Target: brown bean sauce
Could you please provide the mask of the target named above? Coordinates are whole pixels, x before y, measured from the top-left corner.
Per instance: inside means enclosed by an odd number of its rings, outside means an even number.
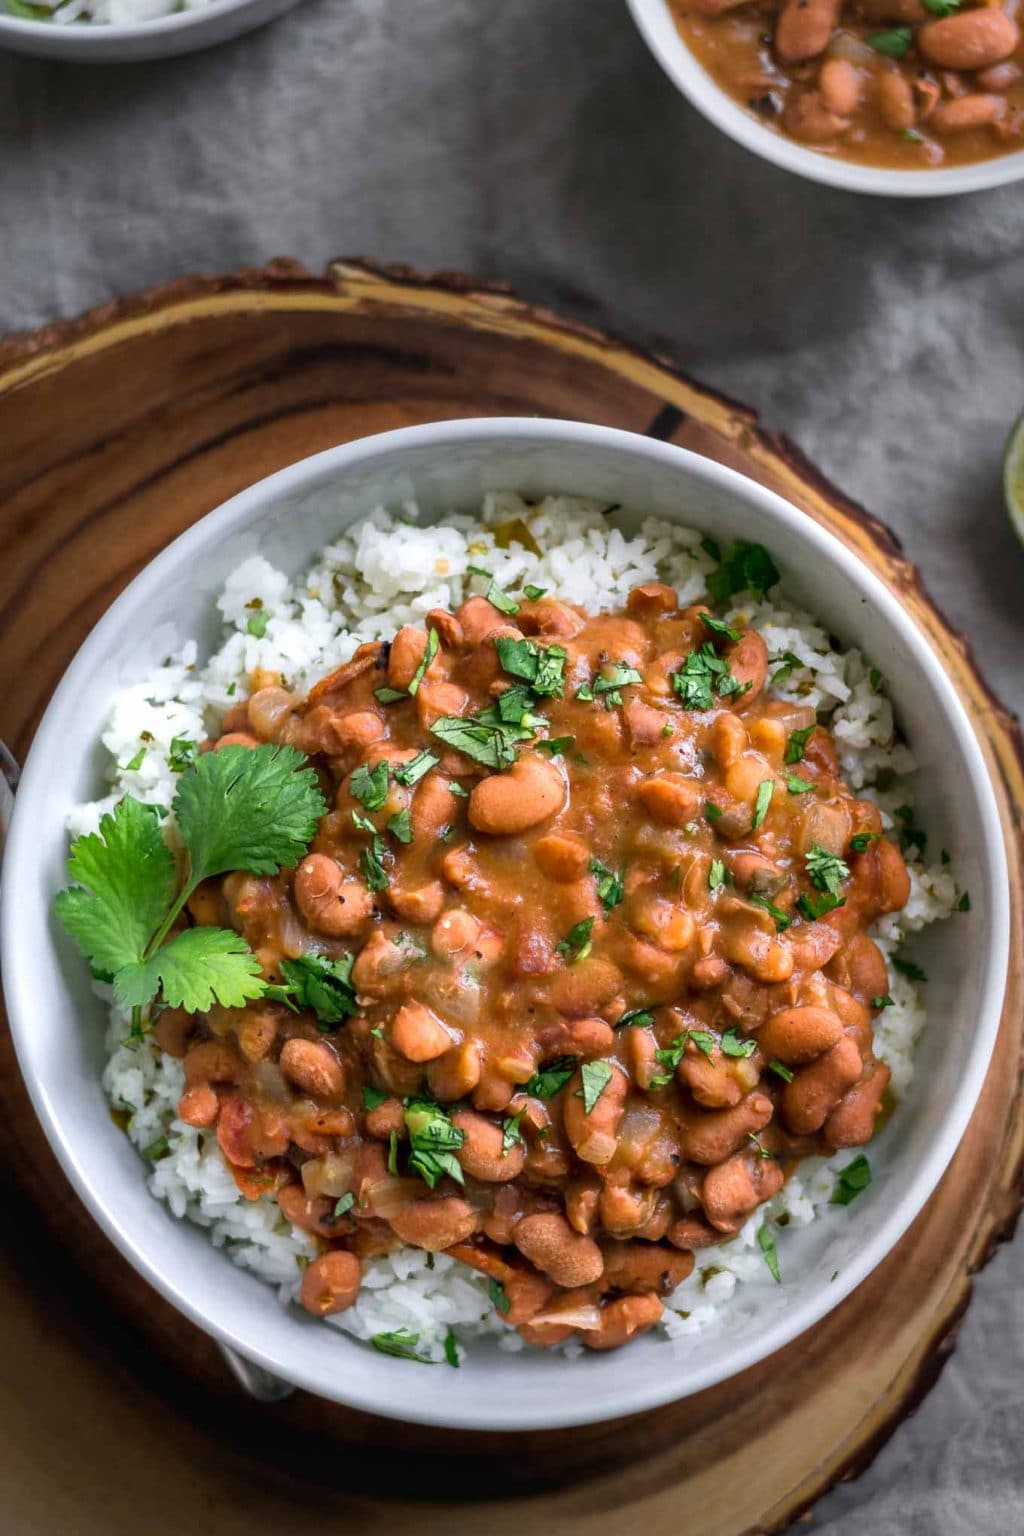
[[[1006,6],[958,4],[955,0],[757,0],[670,0],[682,38],[718,85],[763,124],[822,153],[858,163],[900,169],[923,169],[972,163],[1024,148],[1024,47],[1015,18],[1016,0]]]
[[[332,1021],[268,1000],[191,1019],[165,1014],[156,1027],[161,1046],[185,1058],[182,1118],[215,1131],[243,1194],[274,1192],[287,1218],[317,1235],[323,1251],[304,1274],[303,1303],[317,1315],[352,1304],[362,1260],[401,1241],[453,1253],[497,1281],[504,1319],[538,1345],[577,1335],[594,1348],[618,1346],[657,1320],[664,1296],[692,1269],[694,1251],[728,1239],[805,1156],[867,1141],[881,1109],[889,1073],[872,1052],[872,1011],[888,989],[885,963],[865,931],[878,915],[904,905],[909,887],[901,853],[882,834],[878,811],[842,783],[831,738],[809,708],[769,698],[765,644],[754,631],[709,628],[706,608],[679,609],[671,588],[637,587],[623,612],[595,615],[545,596],[505,615],[480,596],[427,618],[429,631],[404,628],[390,645],[371,643],[301,700],[267,678],[223,723],[231,740],[292,742],[314,758],[330,808],[302,865],[273,879],[234,874],[203,886],[191,903],[193,921],[230,923],[247,939],[270,978],[307,953],[351,965],[351,1017]],[[500,764],[479,762],[454,746],[450,724],[504,708],[520,728]],[[509,694],[538,662],[553,668],[546,693]]]

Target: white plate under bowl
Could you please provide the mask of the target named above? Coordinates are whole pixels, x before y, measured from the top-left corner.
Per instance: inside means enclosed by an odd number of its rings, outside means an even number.
[[[141,572],[93,630],[69,668],[40,725],[22,778],[7,849],[0,930],[7,1007],[20,1066],[47,1136],[76,1189],[104,1231],[145,1278],[197,1325],[267,1370],[326,1398],[398,1419],[462,1428],[512,1430],[572,1425],[638,1412],[707,1388],[775,1352],[835,1306],[885,1257],[929,1196],[965,1130],[984,1078],[999,1021],[1009,941],[1007,871],[993,790],[970,724],[938,660],[890,591],[834,537],[768,490],[713,462],[654,440],[599,427],[553,421],[497,419],[422,426],[369,438],[318,454],[248,489],[191,528]],[[502,1353],[492,1343],[473,1347],[460,1371],[388,1359],[297,1310],[282,1310],[272,1289],[232,1265],[196,1227],[175,1220],[145,1189],[145,1165],[111,1120],[101,1089],[103,1009],[91,992],[85,966],[52,917],[53,894],[66,882],[65,820],[71,805],[96,796],[104,753],[98,740],[115,694],[193,636],[208,650],[219,641],[214,600],[229,570],[256,551],[294,575],[346,525],[375,506],[415,498],[429,514],[475,510],[487,490],[582,493],[699,527],[723,541],[739,536],[767,544],[784,573],[785,587],[847,644],[856,642],[884,668],[901,722],[921,764],[919,810],[934,847],[949,848],[958,880],[971,891],[972,909],[925,935],[915,947],[929,974],[930,1024],[920,1044],[912,1092],[872,1146],[873,1185],[851,1209],[830,1208],[821,1220],[779,1242],[785,1283],[745,1285],[725,1312],[726,1325],[681,1342],[648,1335],[623,1350],[571,1362],[551,1352]]]
[[[1024,179],[1024,149],[972,164],[946,168],[902,170],[859,164],[812,149],[767,127],[730,97],[701,65],[680,34],[667,0],[627,0],[634,19],[651,51],[673,83],[707,119],[741,145],[767,161],[815,181],[847,190],[892,197],[935,197],[979,191]]]
[[[295,6],[299,0],[214,0],[210,5],[143,22],[123,24],[62,23],[13,17],[0,8],[0,47],[26,54],[81,63],[138,62],[194,52],[233,39],[280,16]]]

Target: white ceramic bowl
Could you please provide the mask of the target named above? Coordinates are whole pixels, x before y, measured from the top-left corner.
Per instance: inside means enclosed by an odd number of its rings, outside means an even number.
[[[768,490],[715,463],[651,439],[589,425],[521,419],[452,422],[397,431],[343,446],[301,462],[246,490],[182,535],[135,579],[89,636],[63,679],[40,725],[20,786],[3,873],[2,960],[9,1017],[23,1075],[55,1153],[98,1223],[143,1276],[196,1324],[265,1369],[327,1398],[400,1419],[476,1429],[525,1429],[582,1423],[637,1412],[700,1390],[771,1354],[833,1308],[884,1258],[934,1189],[967,1124],[989,1061],[1003,997],[1008,938],[1007,876],[998,816],[984,762],[965,714],[937,659],[890,592],[836,539]],[[571,1363],[545,1352],[508,1355],[481,1343],[458,1372],[385,1358],[297,1311],[282,1310],[272,1289],[232,1265],[197,1228],[177,1221],[147,1193],[139,1156],[112,1123],[101,1089],[103,1010],[90,991],[86,968],[52,918],[53,895],[65,882],[65,818],[71,804],[96,796],[102,752],[98,739],[117,689],[138,679],[189,636],[212,648],[218,639],[214,599],[229,569],[255,551],[294,574],[344,525],[376,504],[415,498],[429,512],[476,509],[485,490],[513,487],[528,493],[575,491],[705,528],[721,541],[740,536],[766,543],[785,574],[786,587],[846,642],[856,641],[884,667],[905,730],[921,762],[919,810],[935,846],[950,849],[958,879],[971,890],[972,910],[924,936],[918,948],[928,971],[930,1017],[911,1094],[872,1146],[873,1185],[850,1211],[837,1209],[781,1243],[784,1285],[748,1286],[723,1331],[703,1334],[687,1348],[650,1335],[620,1351]]]
[[[978,191],[1024,179],[1024,149],[975,164],[931,170],[897,170],[857,164],[806,147],[762,124],[721,89],[687,46],[677,28],[667,0],[627,0],[635,22],[656,59],[676,86],[705,117],[744,147],[772,163],[816,181],[847,190],[894,197],[931,197]]]
[[[0,47],[31,55],[87,63],[112,62],[139,62],[197,51],[234,38],[279,17],[294,6],[299,0],[214,0],[208,7],[182,12],[144,22],[125,24],[62,23],[16,18],[0,8]]]

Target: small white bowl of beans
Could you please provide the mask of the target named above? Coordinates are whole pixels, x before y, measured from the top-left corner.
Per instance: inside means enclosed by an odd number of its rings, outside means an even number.
[[[6,851],[0,921],[6,1004],[21,1070],[54,1153],[101,1228],[147,1281],[200,1328],[273,1376],[332,1400],[396,1419],[475,1430],[536,1430],[599,1421],[648,1410],[714,1385],[771,1356],[839,1305],[890,1252],[931,1195],[964,1134],[985,1078],[1001,1014],[1009,940],[1008,880],[999,817],[986,765],[963,707],[934,652],[894,595],[845,545],[771,491],[710,460],[643,436],[578,423],[513,419],[438,423],[375,436],[321,453],[254,485],[192,527],[140,573],[91,632],[50,703],[26,764]],[[456,1370],[439,1373],[325,1333],[322,1321],[280,1305],[275,1289],[227,1261],[199,1227],[173,1218],[149,1192],[135,1149],[113,1123],[102,1090],[104,1010],[53,917],[54,892],[66,881],[68,809],[96,793],[98,735],[117,691],[144,676],[187,637],[216,644],[215,599],[228,575],[255,552],[291,574],[373,507],[416,499],[427,517],[473,510],[486,492],[514,487],[529,499],[569,491],[705,531],[710,541],[755,540],[773,552],[793,601],[825,615],[837,637],[884,661],[890,696],[919,766],[918,809],[935,847],[947,848],[959,882],[970,889],[970,908],[915,950],[928,970],[929,1014],[910,1091],[872,1146],[872,1188],[853,1221],[823,1219],[788,1235],[786,1284],[763,1284],[728,1325],[686,1340],[640,1337],[624,1348],[571,1360],[552,1350],[506,1351],[479,1339]]]
[[[647,44],[676,86],[711,122],[762,158],[808,178],[849,190],[896,197],[949,195],[999,186],[1024,177],[1024,49],[1015,0],[976,4],[971,0],[627,0]]]

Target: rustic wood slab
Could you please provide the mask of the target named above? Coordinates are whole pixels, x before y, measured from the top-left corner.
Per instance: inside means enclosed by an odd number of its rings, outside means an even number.
[[[963,640],[947,626],[889,532],[829,484],[788,440],[765,433],[750,410],[688,380],[664,362],[460,277],[337,263],[323,278],[283,261],[263,270],[186,280],[0,345],[0,734],[23,756],[55,683],[86,632],[139,567],[202,514],[269,471],[334,443],[403,424],[473,415],[557,415],[627,427],[688,446],[770,484],[849,544],[897,593],[942,657],[976,724],[1000,795],[1014,894],[1013,969],[995,1058],[971,1126],[941,1188],[888,1261],[831,1316],[775,1359],[714,1390],[640,1418],[558,1434],[500,1437],[397,1426],[299,1395],[270,1409],[243,1399],[213,1346],[138,1279],[95,1227],[56,1168],[22,1089],[6,1031],[0,1036],[0,1172],[8,1198],[0,1239],[6,1356],[0,1379],[0,1417],[9,1425],[6,1521],[20,1536],[178,1534],[213,1521],[219,1536],[288,1529],[297,1514],[306,1532],[391,1530],[406,1516],[420,1536],[512,1536],[542,1519],[549,1534],[722,1536],[783,1531],[839,1479],[857,1474],[933,1382],[951,1348],[977,1270],[1013,1229],[1021,1203],[1024,1119],[1019,1113],[1024,1037],[1021,916],[1024,755],[1016,723],[989,693]]]

